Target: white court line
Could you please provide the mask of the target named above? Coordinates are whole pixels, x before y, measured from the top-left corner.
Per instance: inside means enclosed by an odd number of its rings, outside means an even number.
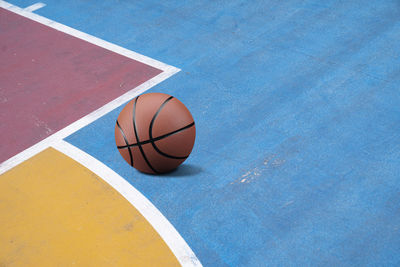
[[[2,0],[0,0],[0,7],[8,10],[27,18],[48,26],[57,30],[86,41],[106,49],[135,60],[146,64],[161,70],[175,73],[181,70],[177,68],[164,63],[148,57],[114,44],[108,42],[88,34],[72,28],[36,14],[25,10],[21,8]]]
[[[32,5],[25,8],[24,7],[24,11],[31,12],[35,11],[45,6],[46,6],[46,4],[39,2],[37,3],[36,3]]]
[[[52,145],[54,148],[78,162],[99,176],[109,184],[130,202],[147,220],[160,235],[174,254],[182,266],[201,266],[201,264],[193,252],[176,230],[162,214],[151,202],[129,183],[115,172],[98,160],[85,152],[63,140],[60,140]]]
[[[4,162],[0,164],[0,175],[45,149],[52,146],[61,152],[69,156],[81,164],[89,169],[107,182],[131,203],[148,221],[160,235],[183,266],[201,266],[200,262],[188,245],[176,230],[155,206],[130,184],[107,166],[91,156],[63,140],[66,137],[101,117],[138,95],[180,71],[180,69],[137,53],[61,24],[13,5],[2,0],[0,0],[0,8],[4,8],[15,13],[43,24],[60,31],[132,59],[162,70],[163,72],[103,106],[27,149]]]

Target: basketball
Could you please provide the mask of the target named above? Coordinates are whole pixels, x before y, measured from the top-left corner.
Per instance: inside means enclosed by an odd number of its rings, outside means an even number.
[[[191,152],[195,141],[195,124],[192,115],[182,102],[172,96],[162,93],[148,93],[139,96],[130,101],[119,114],[115,127],[115,139],[118,150],[126,162],[141,172],[152,174],[159,174],[169,172],[175,169],[187,159]]]

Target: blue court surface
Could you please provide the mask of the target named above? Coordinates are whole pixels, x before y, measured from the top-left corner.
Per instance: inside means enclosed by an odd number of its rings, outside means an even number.
[[[156,176],[139,173],[122,159],[115,145],[114,134],[115,121],[123,106],[118,107],[92,123],[69,136],[65,140],[99,160],[126,180],[149,200],[175,228],[193,251],[203,266],[400,266],[400,2],[396,0],[378,1],[297,0],[281,1],[247,1],[241,0],[219,1],[120,1],[44,0],[46,5],[35,13],[78,30],[176,67],[182,70],[146,92],[167,93],[178,98],[189,108],[196,122],[196,142],[192,154],[178,170],[166,175]],[[11,0],[12,4],[23,8],[37,2],[28,0]]]

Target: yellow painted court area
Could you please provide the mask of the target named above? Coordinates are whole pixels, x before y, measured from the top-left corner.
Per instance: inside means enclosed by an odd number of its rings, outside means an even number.
[[[179,266],[178,261],[161,238],[139,212],[122,196],[99,177],[86,168],[54,149],[49,148],[0,176],[0,266],[68,266],[72,265],[83,266]]]

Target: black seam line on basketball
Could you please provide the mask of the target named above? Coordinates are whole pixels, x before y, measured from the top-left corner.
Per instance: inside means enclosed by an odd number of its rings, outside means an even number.
[[[140,96],[136,97],[133,108],[133,123],[134,131],[138,145],[140,151],[145,161],[150,168],[154,173],[158,174],[159,172],[153,168],[153,167],[150,163],[146,156],[142,147],[140,143],[139,145],[140,142],[137,131],[136,123],[135,118],[136,108],[137,102],[139,98],[139,97]]]
[[[117,146],[118,149],[126,149],[126,148],[138,146],[139,144],[142,145],[150,143],[153,141],[154,142],[158,141],[175,134],[180,132],[191,127],[195,125],[195,124],[193,121],[192,123],[179,129],[169,133],[163,135],[155,138],[151,140],[141,141],[140,143],[130,144],[122,146]]]
[[[120,131],[123,137],[126,144],[127,146],[129,143],[120,125],[119,124],[118,120],[117,119],[116,124]],[[133,158],[132,153],[130,148],[128,148],[130,159],[130,165],[133,166]]]
[[[156,151],[157,152],[163,156],[174,159],[186,159],[187,157],[188,156],[182,157],[181,157],[170,155],[166,153],[165,153],[158,148],[153,140],[152,132],[154,123],[156,118],[157,118],[161,111],[168,102],[173,99],[173,96],[171,96],[165,100],[160,106],[156,113],[154,115],[151,121],[149,129],[149,138],[151,143],[153,147]]]

